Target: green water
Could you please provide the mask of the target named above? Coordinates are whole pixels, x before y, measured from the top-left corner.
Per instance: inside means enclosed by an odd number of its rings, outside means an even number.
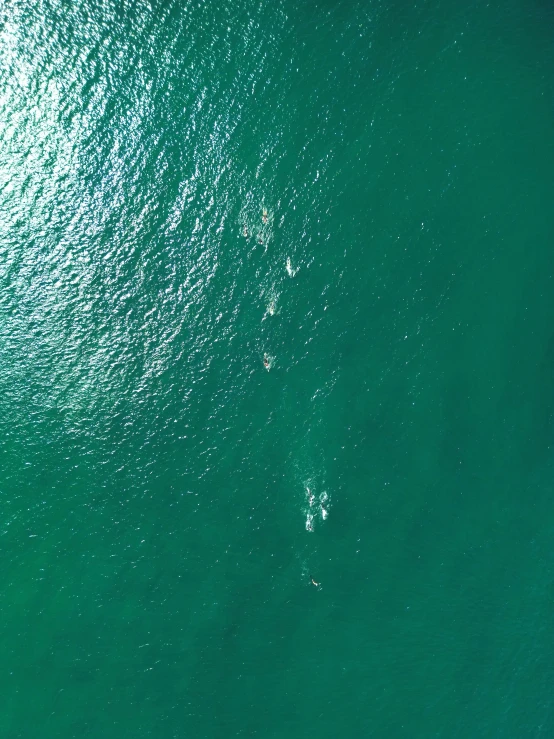
[[[554,207],[554,35],[550,5],[516,0],[501,3],[329,1],[80,2],[7,1],[0,12],[0,732],[2,739],[188,737],[213,739],[554,737],[554,484]]]

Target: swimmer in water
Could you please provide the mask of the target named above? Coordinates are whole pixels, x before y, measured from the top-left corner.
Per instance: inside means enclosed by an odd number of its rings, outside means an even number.
[[[248,229],[246,225],[244,225],[243,232],[244,237],[248,237]]]
[[[263,363],[264,363],[264,367],[269,370],[270,366],[269,359],[267,355],[268,354],[264,354]]]
[[[263,208],[262,219],[264,224],[268,222],[268,213],[266,208]]]
[[[310,576],[311,583],[316,587],[319,587],[320,583],[316,582],[313,578],[314,577]]]
[[[258,244],[263,245],[264,243],[263,238],[261,234],[258,234]]]
[[[310,491],[310,490],[307,486],[306,491],[308,496],[308,500],[310,507],[313,505],[315,498],[314,494]]]

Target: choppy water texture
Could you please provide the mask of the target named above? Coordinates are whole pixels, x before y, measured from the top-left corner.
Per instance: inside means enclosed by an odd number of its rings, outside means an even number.
[[[547,3],[512,0],[503,3],[311,1],[81,2],[7,0],[0,12],[0,693],[2,738],[285,737],[487,738],[554,736],[553,563],[554,237],[554,14]]]

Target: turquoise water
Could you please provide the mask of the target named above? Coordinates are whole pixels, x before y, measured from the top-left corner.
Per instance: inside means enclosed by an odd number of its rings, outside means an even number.
[[[45,737],[323,737],[546,737],[554,735],[553,552],[554,312],[554,121],[553,14],[547,3],[268,2],[32,2],[7,2],[0,13],[0,656],[0,735],[7,739]]]

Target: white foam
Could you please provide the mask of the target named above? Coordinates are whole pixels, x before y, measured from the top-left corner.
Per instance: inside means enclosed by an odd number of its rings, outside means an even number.
[[[273,287],[271,290],[266,293],[266,308],[262,321],[268,316],[274,316],[279,313],[278,306],[278,294]]]
[[[293,270],[290,257],[287,257],[286,264],[286,270],[288,274],[291,278],[295,276],[298,271],[298,268]]]

